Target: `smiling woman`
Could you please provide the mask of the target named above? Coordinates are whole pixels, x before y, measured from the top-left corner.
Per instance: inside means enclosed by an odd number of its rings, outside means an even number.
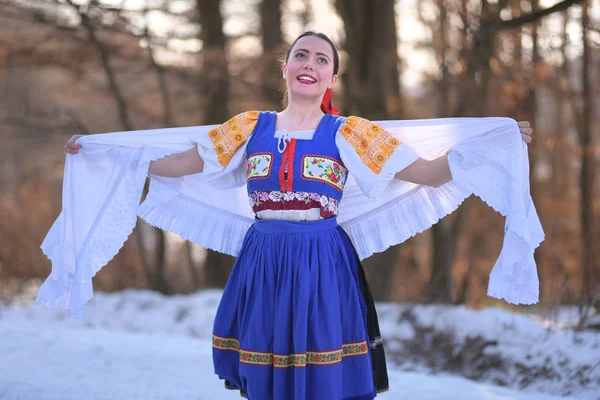
[[[373,122],[357,116],[341,117],[331,104],[331,90],[337,79],[339,56],[334,44],[325,35],[307,31],[295,40],[280,67],[290,101],[282,112],[254,111],[240,113],[221,125],[164,129],[73,137],[67,144],[63,210],[45,240],[42,248],[53,262],[52,274],[41,288],[37,300],[45,305],[69,307],[71,315],[82,315],[85,302],[91,298],[91,277],[117,253],[140,215],[151,224],[208,247],[238,257],[217,310],[213,330],[213,367],[228,389],[237,389],[249,399],[304,400],[370,400],[389,388],[384,350],[373,300],[360,260],[425,230],[458,207],[465,198],[474,193],[506,217],[504,247],[490,277],[488,294],[518,304],[538,301],[538,283],[533,252],[544,236],[528,190],[527,147],[531,128],[508,118],[459,118],[430,120]],[[148,171],[151,179],[150,190],[142,206],[139,200]]]

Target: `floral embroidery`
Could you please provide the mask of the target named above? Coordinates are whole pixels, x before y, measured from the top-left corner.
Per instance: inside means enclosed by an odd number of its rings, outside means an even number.
[[[272,365],[276,368],[299,367],[304,367],[307,365],[324,365],[340,363],[344,357],[359,356],[368,354],[369,346],[366,341],[343,344],[340,349],[319,352],[311,351],[304,353],[290,354],[284,355],[246,350],[239,348],[239,341],[233,338],[225,338],[219,337],[213,334],[213,347],[219,350],[234,350],[239,351],[240,357],[240,362],[248,364],[263,365]]]
[[[231,350],[238,351],[240,346],[239,345],[239,341],[233,338],[226,338],[213,335],[212,339],[212,343],[213,347],[218,348],[224,350]]]
[[[322,352],[306,352],[306,364],[318,364],[323,365],[330,364],[334,364],[338,363],[342,361],[343,354],[343,350],[334,350],[336,351]]]
[[[244,350],[240,350],[240,362],[250,364],[269,365],[273,365],[273,354],[271,353],[252,352]]]
[[[251,111],[237,115],[219,126],[210,130],[208,134],[213,144],[213,148],[221,165],[225,167],[241,144],[250,136],[258,120],[259,111]]]
[[[272,153],[257,153],[252,155],[248,158],[247,167],[247,179],[268,179],[270,175],[273,157]]]
[[[313,156],[305,155],[303,158],[303,170],[302,174],[303,178],[310,180],[321,181],[329,184],[342,192],[349,171],[338,161],[334,159],[322,156]]]
[[[307,357],[306,354],[293,354],[291,355],[274,355],[273,366],[277,368],[283,368],[297,366],[302,366],[306,365],[306,361]]]
[[[399,146],[401,142],[391,136],[388,132],[377,125],[365,119],[358,117],[352,116],[347,118],[345,124],[340,128],[340,132],[349,144],[353,147],[360,157],[362,162],[375,173],[379,174],[384,164],[394,152],[395,148]]]
[[[345,357],[349,356],[353,356],[365,354],[368,352],[369,347],[366,341],[360,341],[362,342],[358,342],[346,344],[345,343],[342,347],[343,356]]]
[[[255,213],[265,210],[306,210],[314,208],[319,208],[321,218],[328,218],[338,214],[338,202],[334,199],[327,196],[316,193],[306,192],[292,192],[270,191],[254,191],[249,194],[249,201],[251,207]]]

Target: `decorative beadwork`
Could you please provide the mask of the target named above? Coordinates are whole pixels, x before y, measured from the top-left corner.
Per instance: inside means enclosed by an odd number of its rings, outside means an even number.
[[[210,130],[208,134],[213,144],[213,148],[221,165],[225,167],[241,144],[243,144],[253,131],[259,116],[259,111],[250,111],[239,114],[217,127]]]
[[[367,342],[363,341],[344,344],[340,349],[320,352],[308,351],[305,353],[283,355],[263,352],[251,351],[244,349],[240,349],[239,340],[232,338],[225,338],[217,336],[213,334],[213,347],[219,350],[234,351],[238,351],[240,355],[240,362],[248,364],[261,365],[271,365],[276,368],[300,367],[304,367],[308,365],[327,365],[340,363],[344,357],[359,356],[368,354],[369,346]]]
[[[303,167],[302,176],[305,179],[324,182],[343,192],[343,190],[347,177],[348,171],[340,161],[325,156],[305,155],[302,163]]]
[[[340,132],[349,144],[353,147],[360,157],[362,162],[375,173],[379,174],[383,166],[396,149],[401,143],[378,125],[360,117],[350,116],[340,129]]]
[[[247,179],[268,179],[270,176],[272,168],[273,154],[271,153],[256,153],[249,156],[247,164]]]

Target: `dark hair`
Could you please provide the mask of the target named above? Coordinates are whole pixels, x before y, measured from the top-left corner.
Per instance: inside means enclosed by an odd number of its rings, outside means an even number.
[[[339,66],[339,55],[336,47],[329,37],[323,33],[319,33],[312,31],[306,31],[297,37],[292,44],[288,50],[285,57],[286,64],[290,55],[291,50],[298,41],[302,38],[308,36],[315,36],[320,38],[328,42],[332,48],[334,59],[334,66],[333,73],[335,76],[338,72]]]

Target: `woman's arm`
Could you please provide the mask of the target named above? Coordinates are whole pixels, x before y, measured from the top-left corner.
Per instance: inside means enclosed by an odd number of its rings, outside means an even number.
[[[149,174],[169,177],[176,177],[203,172],[204,162],[200,156],[196,147],[180,153],[175,153],[150,163]]]
[[[169,177],[179,177],[185,175],[203,172],[204,162],[200,156],[196,147],[184,152],[172,154],[158,160],[150,162],[149,174]],[[73,154],[77,154],[82,145],[74,142],[84,135],[73,135],[68,141],[64,147],[66,153]]]
[[[421,158],[395,174],[395,179],[397,179],[413,183],[425,185],[434,187],[438,187],[452,180],[448,162],[448,154],[432,160],[428,160]]]

